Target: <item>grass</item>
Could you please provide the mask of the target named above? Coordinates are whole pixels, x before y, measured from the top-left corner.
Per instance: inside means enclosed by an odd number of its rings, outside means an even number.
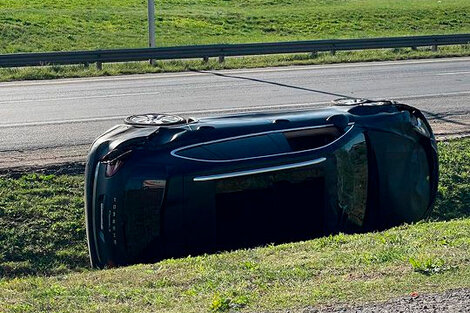
[[[381,233],[358,235],[337,235],[300,243],[271,246],[250,250],[239,250],[234,252],[164,261],[151,265],[139,265],[118,269],[56,275],[51,277],[35,276],[0,280],[0,302],[6,312],[135,312],[222,312],[234,309],[248,311],[270,311],[290,309],[298,310],[313,305],[384,300],[397,295],[405,295],[414,292],[434,292],[459,287],[470,287],[470,219],[462,219],[448,222],[424,223],[396,228]],[[423,273],[416,269],[411,259],[428,262],[423,267],[432,269]]]
[[[438,195],[432,217],[433,219],[444,220],[448,220],[463,217],[470,217],[470,137],[465,139],[440,142],[439,145],[440,179],[438,189]]]
[[[329,38],[341,38],[459,33],[470,32],[470,3],[466,0],[300,0],[294,1],[274,0],[156,0],[157,45],[163,46],[222,43],[261,42]],[[137,0],[109,0],[105,2],[94,0],[0,0],[0,48],[3,53],[38,51],[143,47],[147,45],[147,1]]]
[[[439,143],[441,175],[438,197],[431,219],[412,225],[404,225],[383,232],[351,235],[340,234],[303,242],[241,250],[217,254],[166,260],[155,264],[97,271],[88,269],[83,212],[83,176],[29,174],[18,178],[0,177],[0,304],[0,312],[156,312],[202,312],[298,310],[309,306],[382,300],[415,292],[434,292],[453,288],[470,287],[470,147],[470,138]]]
[[[338,38],[351,38],[435,34],[470,33],[470,2],[463,0],[301,0],[294,1],[261,0],[156,0],[157,46],[191,45],[195,44],[260,42]],[[146,0],[110,0],[105,2],[84,0],[0,0],[0,53],[146,47],[147,43],[147,33]],[[231,58],[221,65],[214,62],[203,64],[199,61],[160,62],[156,68],[140,63],[106,65],[103,71],[74,66],[16,69],[0,69],[0,81],[24,79],[42,79],[68,77],[78,77],[202,69],[231,68],[362,61],[428,57],[470,55],[468,46],[444,48],[437,53],[425,50],[416,52],[405,49],[376,51],[346,52],[334,56],[322,55],[313,59],[305,55],[238,58]]]
[[[51,175],[29,174],[16,179],[0,179],[0,276],[9,277],[31,274],[55,274],[76,269],[82,269],[86,267],[88,260],[85,242],[83,191],[83,176],[57,176]]]

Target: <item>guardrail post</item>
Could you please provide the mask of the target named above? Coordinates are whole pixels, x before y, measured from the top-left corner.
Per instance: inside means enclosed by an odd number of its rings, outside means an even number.
[[[100,61],[96,62],[96,67],[98,71],[101,71],[102,69],[102,62],[98,62]]]
[[[87,69],[89,68],[89,64],[90,63],[86,62],[84,63],[83,64],[84,68]]]
[[[150,48],[154,48],[156,47],[155,16],[155,1],[153,0],[149,0],[147,1],[148,7],[148,23],[149,35],[149,46]],[[150,59],[149,61],[151,66],[155,66],[157,64],[156,63],[155,59]]]
[[[204,55],[203,60],[204,63],[208,63],[209,59],[209,57],[205,56]]]
[[[432,50],[433,52],[437,52],[438,50],[438,46],[436,45],[432,45]]]
[[[330,52],[330,53],[333,57],[336,53],[336,50],[335,49],[331,49]]]
[[[318,52],[317,51],[313,51],[309,54],[309,58],[316,58],[318,56]]]
[[[416,46],[412,46],[411,48],[413,51],[417,51],[418,50]]]
[[[218,60],[220,64],[221,63],[224,63],[225,59],[225,57],[223,56],[219,56]]]

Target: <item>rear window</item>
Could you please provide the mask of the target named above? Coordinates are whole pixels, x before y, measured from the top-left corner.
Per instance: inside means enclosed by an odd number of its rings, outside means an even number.
[[[321,147],[326,145],[332,142],[338,138],[341,134],[339,130],[335,127],[326,127],[324,128],[319,128],[296,131],[285,132],[283,133],[292,151],[300,151],[313,149]]]

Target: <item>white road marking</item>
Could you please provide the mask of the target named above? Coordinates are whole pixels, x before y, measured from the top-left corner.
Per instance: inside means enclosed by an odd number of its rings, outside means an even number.
[[[197,110],[193,111],[165,112],[165,113],[190,115],[211,114],[246,111],[253,110],[278,109],[296,107],[302,107],[320,105],[326,105],[331,103],[329,102],[319,102],[315,103],[307,103],[285,104],[258,106],[241,107],[235,108],[219,109]],[[74,119],[49,121],[39,122],[17,123],[7,124],[0,124],[0,128],[24,127],[27,126],[38,126],[51,125],[71,123],[81,123],[103,121],[122,120],[129,115],[119,115],[117,116],[113,116],[93,118]]]
[[[468,91],[451,92],[445,93],[426,94],[420,95],[398,96],[399,97],[390,97],[387,99],[398,100],[408,100],[426,98],[444,97],[455,96],[470,95],[470,90]]]
[[[157,95],[161,92],[142,92],[140,93],[129,93],[113,94],[105,95],[83,96],[74,97],[54,98],[32,99],[1,100],[0,104],[25,103],[51,102],[52,101],[69,101],[87,99],[111,98],[124,97],[140,96],[147,95]],[[448,96],[466,95],[470,93],[470,91],[463,91],[459,92],[442,93],[434,94],[430,94],[411,96],[406,96],[394,97],[392,98],[398,100],[403,99],[411,99],[427,97]]]
[[[88,96],[74,97],[54,98],[32,99],[5,100],[1,101],[0,100],[0,104],[23,103],[32,103],[43,102],[71,100],[92,99],[104,98],[108,98],[125,97],[129,96],[152,95],[157,95],[161,93],[159,92],[144,92],[142,93],[126,93],[116,94],[100,95]]]
[[[332,105],[328,100],[323,102],[294,103],[286,104],[276,104],[257,106],[251,106],[231,108],[221,109],[191,110],[193,111],[168,111],[164,113],[191,115],[216,114],[219,114],[235,112],[240,112],[281,109],[292,108],[312,107],[320,105]],[[0,128],[26,127],[31,126],[41,126],[62,124],[75,123],[83,123],[118,120],[122,120],[128,115],[119,115],[115,116],[110,116],[104,117],[58,120],[38,122],[17,123],[5,124],[0,124]],[[467,91],[443,93],[429,94],[389,97],[386,99],[399,100],[407,100],[427,98],[444,97],[453,96],[470,95],[470,90]]]
[[[237,74],[242,74],[293,71],[297,71],[319,69],[356,68],[384,66],[408,65],[413,64],[447,63],[452,62],[469,62],[470,58],[466,57],[458,57],[460,58],[436,59],[412,60],[396,61],[369,62],[355,63],[342,63],[326,65],[293,66],[279,67],[275,67],[248,69],[224,70],[217,70],[216,73]],[[210,73],[188,72],[180,73],[152,73],[144,74],[126,75],[106,77],[83,78],[50,80],[42,81],[25,81],[0,83],[0,87],[16,87],[29,86],[52,85],[72,84],[94,82],[123,81],[133,81],[138,80],[167,78],[186,77],[202,75],[211,75]]]
[[[470,71],[465,71],[461,72],[452,72],[442,73],[436,74],[436,76],[440,76],[455,75],[461,75],[470,74]]]

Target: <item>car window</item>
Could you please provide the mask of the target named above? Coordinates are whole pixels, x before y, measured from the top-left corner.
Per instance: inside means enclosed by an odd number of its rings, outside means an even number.
[[[177,155],[190,158],[205,160],[234,160],[257,157],[315,149],[326,145],[338,138],[341,134],[339,130],[335,127],[324,127],[320,128],[316,128],[257,135],[218,142],[198,145],[198,146],[178,151]]]

